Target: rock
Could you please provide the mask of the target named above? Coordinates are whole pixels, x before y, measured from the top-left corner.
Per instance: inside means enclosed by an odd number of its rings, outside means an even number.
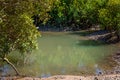
[[[94,80],[98,80],[97,76],[96,78],[95,76]]]
[[[118,52],[117,51],[116,56],[120,56],[120,52]]]

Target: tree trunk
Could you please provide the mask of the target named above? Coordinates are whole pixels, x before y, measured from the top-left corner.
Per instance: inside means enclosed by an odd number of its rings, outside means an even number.
[[[120,36],[118,32],[116,31],[115,33],[117,37],[118,41],[120,41]]]
[[[120,41],[120,36],[118,34],[117,37],[118,41]]]
[[[20,75],[18,71],[14,65],[5,57],[3,60],[5,61],[15,70],[16,74],[16,75]]]

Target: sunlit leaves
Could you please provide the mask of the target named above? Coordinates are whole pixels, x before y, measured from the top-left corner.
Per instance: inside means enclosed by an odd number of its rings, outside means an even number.
[[[108,10],[106,9],[100,9],[99,12],[99,18],[101,22],[105,27],[106,25],[105,21],[106,23],[108,20],[108,24],[110,19],[108,18],[110,18],[109,14],[110,15]]]
[[[34,5],[34,16],[38,18],[38,21],[36,21],[37,23],[42,22],[43,22],[44,25],[48,20],[50,17],[50,15],[48,13],[51,9],[54,1],[52,0],[35,0],[34,3],[33,7]]]
[[[107,2],[105,7],[104,8],[99,10],[99,19],[101,23],[103,26],[104,27],[105,27],[109,30],[115,30],[116,31],[117,29],[117,32],[120,28],[119,29],[120,24],[119,26],[120,22],[120,16],[119,18],[120,10],[120,0],[108,0],[108,2]]]
[[[33,21],[31,17],[35,14],[32,13],[34,13],[34,9],[33,0],[20,0],[22,1],[16,0],[3,0],[5,1],[1,1],[2,7],[1,9],[0,7],[0,26],[1,24],[0,31],[0,54],[4,55],[8,53],[9,53],[14,50],[18,50],[22,53],[30,51],[32,51],[32,50],[37,48],[37,37],[41,35],[40,34],[37,30],[33,23]]]

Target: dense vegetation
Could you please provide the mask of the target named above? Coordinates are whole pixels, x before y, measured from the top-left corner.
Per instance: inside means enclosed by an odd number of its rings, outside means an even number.
[[[17,74],[19,74],[12,63],[11,64],[7,58],[7,54],[8,54],[15,50],[19,50],[21,53],[25,53],[29,52],[37,47],[37,37],[39,36],[39,32],[36,29],[35,25],[38,26],[44,25],[51,26],[63,27],[67,27],[71,30],[87,29],[95,25],[100,25],[101,27],[101,29],[105,29],[111,32],[116,32],[116,34],[118,37],[119,39],[120,31],[120,0],[0,0],[0,55],[1,59],[5,61],[9,64],[16,70]]]
[[[47,22],[47,24],[56,26],[73,27],[72,23],[73,24],[75,24],[73,25],[80,28],[84,28],[84,29],[88,28],[93,25],[101,25],[101,27],[106,29],[109,30],[115,30],[119,28],[120,20],[119,21],[120,17],[120,0],[55,0],[57,1],[52,0],[47,2],[52,4],[48,4],[48,5],[50,8],[51,9],[47,11],[49,16],[49,18]]]
[[[34,22],[32,18],[32,17],[37,14],[35,14],[37,10],[35,10],[35,6],[38,2],[40,3],[39,1],[27,0],[0,0],[1,7],[0,8],[0,58],[4,61],[5,61],[12,66],[15,70],[18,76],[19,73],[13,64],[7,59],[7,55],[13,51],[18,50],[20,53],[24,54],[22,53],[30,53],[32,50],[33,49],[37,48],[37,37],[40,35],[35,26],[33,23]],[[45,11],[41,11],[44,13],[45,13]],[[39,16],[42,16],[42,12],[41,15]],[[43,5],[41,4],[40,4],[41,6]]]
[[[89,28],[92,26],[96,26],[99,25],[101,29],[103,29],[107,30],[111,32],[115,31],[117,36],[118,36],[119,39],[120,32],[119,34],[120,30],[120,0],[55,0],[57,1],[52,0],[49,5],[51,8],[48,12],[49,17],[47,23],[46,21],[47,25],[52,26],[50,25],[55,26],[56,26],[60,28],[62,27],[66,28],[64,27],[69,27],[70,31],[71,30],[88,29]]]

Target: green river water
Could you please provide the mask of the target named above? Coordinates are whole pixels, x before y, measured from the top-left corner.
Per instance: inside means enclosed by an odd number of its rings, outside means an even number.
[[[10,60],[16,65],[21,74],[30,76],[41,77],[48,77],[53,75],[66,74],[72,75],[89,74],[97,74],[98,71],[102,71],[104,70],[104,66],[111,67],[112,67],[107,61],[105,62],[106,57],[111,54],[116,52],[117,48],[117,46],[113,44],[109,45],[102,43],[103,42],[89,40],[86,38],[77,34],[71,33],[66,33],[58,32],[54,33],[52,32],[50,33],[43,33],[42,36],[38,40],[39,49],[34,51],[29,55],[26,56],[28,57],[23,58],[23,56],[16,51],[17,52],[13,52],[13,54],[9,55]],[[3,67],[0,68],[1,73],[0,74],[1,75],[13,75],[16,73],[7,65],[2,63]]]

